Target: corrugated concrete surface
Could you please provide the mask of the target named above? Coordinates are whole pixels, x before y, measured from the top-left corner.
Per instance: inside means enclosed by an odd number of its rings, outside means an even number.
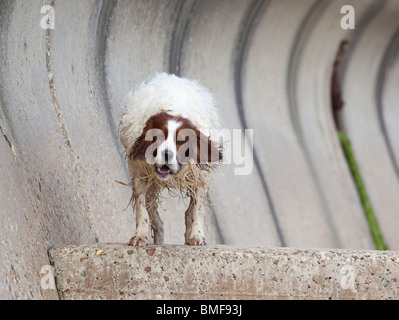
[[[214,93],[225,129],[254,129],[254,135],[243,148],[250,154],[252,169],[247,175],[235,175],[235,170],[243,167],[243,163],[234,163],[215,175],[206,232],[208,244],[256,246],[374,249],[374,245],[355,186],[335,131],[331,109],[330,89],[332,68],[339,44],[345,39],[351,41],[341,77],[345,105],[342,115],[368,192],[384,237],[390,249],[399,249],[399,228],[398,111],[398,74],[399,2],[395,0],[149,0],[0,0],[0,298],[58,298],[55,293],[41,288],[42,268],[49,264],[46,252],[48,247],[111,242],[127,242],[134,232],[135,220],[131,208],[125,209],[132,191],[114,181],[128,182],[129,178],[117,135],[117,127],[127,92],[157,72],[169,72],[199,80]],[[164,202],[165,240],[166,244],[182,244],[184,240],[184,203],[175,199]],[[354,30],[341,28],[341,8],[350,4],[355,10],[356,26]],[[43,22],[51,7],[54,13],[54,29],[43,28]]]
[[[327,249],[265,248],[237,248],[225,246],[209,247],[167,246],[153,246],[137,249],[125,245],[109,244],[100,244],[92,246],[71,246],[53,249],[49,251],[60,299],[399,299],[399,253],[391,251],[374,251]]]

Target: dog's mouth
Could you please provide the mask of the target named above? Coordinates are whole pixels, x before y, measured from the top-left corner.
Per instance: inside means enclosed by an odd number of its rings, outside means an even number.
[[[159,176],[164,178],[173,173],[169,166],[167,165],[159,166],[155,165],[155,170],[156,172]]]

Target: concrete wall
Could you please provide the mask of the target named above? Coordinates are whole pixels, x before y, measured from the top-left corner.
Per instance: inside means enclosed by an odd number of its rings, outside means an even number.
[[[131,208],[124,210],[130,198],[130,189],[114,182],[129,180],[124,160],[117,137],[117,127],[126,93],[155,72],[166,71],[197,79],[210,88],[217,99],[224,126],[231,129],[254,129],[254,138],[247,147],[254,146],[254,167],[251,175],[234,176],[235,165],[226,167],[215,177],[211,211],[208,217],[208,243],[247,246],[281,246],[370,249],[374,247],[359,198],[336,134],[331,114],[330,83],[333,62],[341,40],[350,39],[351,43],[343,77],[345,126],[350,138],[383,235],[390,249],[398,249],[399,238],[398,129],[397,86],[399,67],[398,56],[399,2],[374,0],[331,1],[323,0],[167,0],[92,0],[88,1],[68,0],[1,0],[0,8],[0,298],[57,298],[56,294],[40,287],[40,268],[49,263],[46,252],[49,247],[100,242],[126,242],[134,231],[135,219]],[[165,203],[165,243],[183,244],[184,240],[184,203],[172,200]],[[340,8],[346,4],[354,5],[356,15],[356,30],[342,30]],[[45,14],[40,12],[43,5],[53,5],[55,12],[55,29],[42,29],[40,23]]]
[[[136,249],[125,245],[112,244],[86,246],[71,246],[51,249],[49,253],[55,269],[54,273],[60,298],[65,300],[82,299],[109,299],[114,300],[127,299],[159,300],[266,299],[313,299],[334,300],[338,299],[379,300],[399,299],[399,291],[397,280],[399,275],[398,262],[398,252],[388,251],[335,249],[261,248],[246,248],[221,246],[197,247],[166,245]]]

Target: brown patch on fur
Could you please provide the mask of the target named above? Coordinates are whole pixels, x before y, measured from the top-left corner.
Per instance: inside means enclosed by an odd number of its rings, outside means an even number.
[[[128,157],[134,160],[140,160],[145,161],[145,154],[147,149],[155,143],[154,148],[155,146],[154,156],[156,156],[156,148],[164,141],[160,139],[155,135],[152,140],[146,142],[146,135],[150,130],[155,129],[160,129],[164,135],[165,139],[167,139],[168,130],[167,129],[167,121],[169,116],[166,112],[162,112],[157,114],[150,117],[147,121],[144,128],[142,133],[138,139],[135,142],[129,152]]]
[[[146,136],[149,131],[153,129],[160,129],[159,133],[163,133],[164,139],[168,139],[168,131],[167,124],[169,120],[174,120],[177,122],[181,122],[182,124],[176,131],[176,137],[174,137],[178,153],[178,159],[179,163],[191,162],[196,164],[203,170],[209,170],[213,167],[221,162],[223,158],[222,152],[215,142],[212,141],[202,133],[200,131],[190,120],[180,116],[174,116],[170,115],[166,112],[161,112],[152,116],[148,119],[141,135],[134,143],[128,155],[129,159],[145,161],[145,155],[148,148],[150,147],[154,149],[153,154],[154,158],[156,156],[157,148],[164,140],[157,136],[147,136],[147,140],[152,137],[151,141],[146,141]],[[190,133],[196,135],[196,139],[190,137]],[[185,143],[180,144],[181,140]]]
[[[190,149],[194,151],[192,155],[192,160],[203,169],[208,169],[210,168],[209,164],[215,164],[220,162],[223,158],[222,152],[218,147],[215,142],[212,141],[202,133],[200,131],[190,120],[182,117],[174,117],[176,121],[182,122],[182,124],[177,130],[177,140],[183,140],[183,138],[185,142],[195,142],[194,146],[189,144],[184,146],[185,155],[187,158],[187,153]],[[189,139],[189,136],[186,135],[187,131],[183,131],[186,129],[189,129],[196,134],[196,139]],[[182,146],[177,144],[178,151]]]

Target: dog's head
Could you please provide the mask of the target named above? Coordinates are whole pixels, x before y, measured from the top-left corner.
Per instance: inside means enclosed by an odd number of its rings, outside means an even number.
[[[222,153],[215,143],[197,129],[190,120],[179,116],[175,116],[171,115],[166,112],[161,112],[150,117],[146,123],[142,133],[133,145],[129,153],[129,157],[134,160],[145,161],[153,166],[157,177],[162,180],[166,180],[172,176],[177,175],[185,164],[190,163],[197,165],[202,169],[207,170],[222,160]]]

